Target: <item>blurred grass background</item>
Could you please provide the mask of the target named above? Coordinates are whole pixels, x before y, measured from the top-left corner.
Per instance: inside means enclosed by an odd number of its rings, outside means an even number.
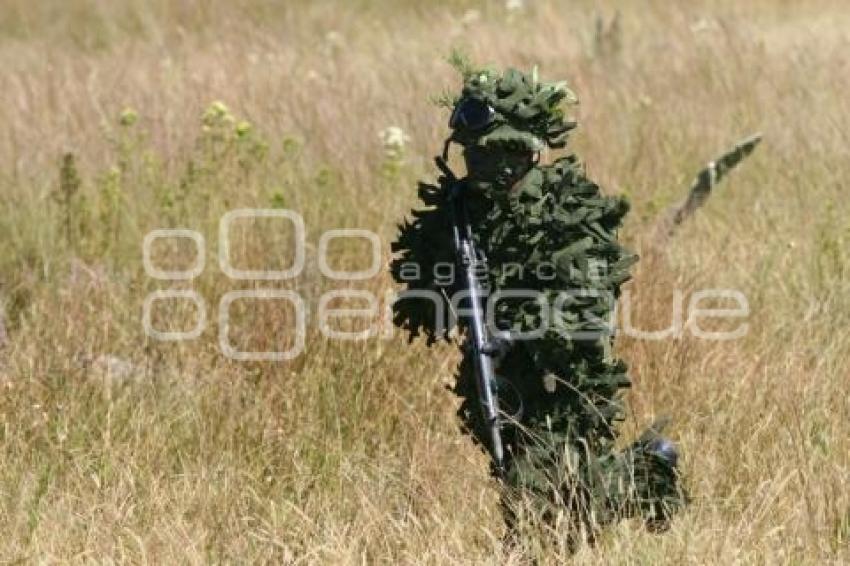
[[[59,561],[350,563],[521,563],[533,556],[547,563],[837,563],[850,560],[850,402],[848,244],[847,151],[850,128],[850,9],[840,1],[605,2],[528,0],[512,10],[500,2],[270,1],[3,0],[0,11],[0,292],[9,338],[0,351],[1,557],[4,562]],[[644,256],[629,289],[639,328],[668,327],[674,289],[737,288],[750,300],[749,334],[737,341],[621,339],[619,347],[634,376],[626,436],[662,414],[671,414],[693,505],[660,537],[626,522],[570,557],[561,535],[529,540],[526,548],[502,549],[500,516],[484,458],[458,430],[448,384],[458,356],[449,344],[429,350],[400,336],[348,343],[324,339],[315,326],[319,294],[342,286],[321,276],[315,263],[319,235],[331,228],[368,228],[388,242],[415,199],[415,180],[435,177],[430,162],[446,134],[447,112],[429,101],[460,84],[445,58],[453,47],[465,50],[475,62],[528,69],[537,64],[544,79],[566,79],[582,101],[574,111],[581,125],[571,144],[606,191],[628,195],[634,207],[622,237]],[[302,276],[279,286],[302,293],[310,311],[306,352],[287,364],[229,362],[218,352],[216,314],[223,293],[269,284],[229,281],[216,266],[218,220],[225,211],[244,207],[289,208],[303,215],[307,228],[307,264]],[[766,140],[663,251],[645,245],[660,212],[681,198],[697,170],[736,140],[759,129]],[[144,297],[161,288],[193,288],[205,298],[211,324],[198,340],[170,344],[146,339],[140,321]],[[154,282],[142,269],[141,242],[150,229],[175,227],[194,229],[206,236],[207,269],[192,283]],[[287,264],[289,234],[277,225],[241,230],[235,239],[242,268]],[[268,304],[242,316],[231,339],[245,347],[273,348],[293,314]],[[177,328],[191,328],[197,314],[189,303],[156,316]],[[329,253],[336,268],[362,269],[362,250],[332,248]],[[408,136],[404,147],[386,147],[379,134],[394,125]],[[383,273],[356,286],[382,295],[393,286]],[[191,246],[163,250],[180,265],[192,264]]]

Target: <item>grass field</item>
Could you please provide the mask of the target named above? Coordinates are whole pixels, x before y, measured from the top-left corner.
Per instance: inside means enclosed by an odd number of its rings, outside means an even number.
[[[845,191],[850,172],[850,7],[840,1],[671,2],[526,1],[521,8],[464,0],[431,2],[3,0],[0,5],[0,292],[8,337],[0,345],[0,562],[40,562],[505,563],[718,564],[822,564],[850,562],[850,202]],[[317,262],[320,234],[332,228],[365,228],[380,234],[385,265],[396,226],[415,202],[415,180],[435,177],[431,162],[447,132],[447,112],[431,101],[460,84],[446,57],[455,46],[479,62],[538,69],[545,79],[566,79],[581,101],[574,111],[580,125],[571,145],[606,192],[628,194],[634,207],[621,237],[644,257],[628,287],[640,328],[669,326],[672,297],[706,288],[739,289],[750,302],[747,336],[730,342],[683,337],[654,341],[624,338],[618,345],[635,381],[623,434],[629,438],[659,415],[671,415],[692,505],[661,535],[626,521],[571,556],[561,534],[529,538],[526,548],[503,548],[497,493],[484,458],[458,430],[449,385],[459,355],[451,344],[428,349],[397,334],[353,342],[326,339],[317,330],[317,302],[325,292],[349,286],[382,295],[394,287],[387,273],[345,285],[321,275]],[[218,268],[218,221],[229,209],[287,208],[302,214],[306,228],[306,265],[300,277],[282,283],[231,280]],[[270,287],[296,290],[308,309],[305,350],[286,363],[230,361],[218,348],[218,304],[226,292]],[[662,250],[648,245],[657,217],[683,196],[695,172],[729,145],[757,130],[765,141]],[[143,270],[142,243],[149,230],[186,227],[205,236],[206,268],[194,281],[157,281]],[[194,289],[205,301],[209,323],[195,340],[164,342],[147,338],[141,324],[145,296],[160,289]],[[292,346],[293,310],[280,300],[235,305],[230,339],[245,350]],[[295,257],[283,222],[264,219],[234,226],[231,254],[240,269],[282,268]],[[191,301],[176,300],[151,315],[157,328],[190,329],[197,316]],[[160,266],[183,270],[194,261],[190,240],[158,241],[152,253]],[[338,242],[325,253],[335,269],[363,269],[364,249],[355,242]],[[397,125],[409,136],[403,147],[386,148],[378,132]],[[619,30],[596,32],[596,17],[608,23],[619,10]]]

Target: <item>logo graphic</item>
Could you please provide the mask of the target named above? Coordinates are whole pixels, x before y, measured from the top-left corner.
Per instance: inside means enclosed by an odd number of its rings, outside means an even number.
[[[236,289],[223,294],[218,305],[218,343],[221,353],[231,360],[283,362],[297,358],[306,348],[308,310],[304,298],[295,290],[271,288]],[[285,209],[238,209],[227,212],[220,220],[218,234],[218,261],[221,272],[231,280],[277,282],[292,280],[304,272],[307,248],[305,223],[300,213]],[[597,340],[603,334],[617,333],[643,340],[681,339],[687,332],[694,337],[710,340],[729,340],[742,337],[749,331],[745,321],[731,330],[708,330],[700,321],[747,318],[750,311],[746,296],[738,290],[709,289],[693,292],[685,310],[684,293],[677,289],[673,295],[670,327],[659,330],[636,329],[632,321],[632,295],[626,288],[618,299],[609,294],[602,297],[613,302],[610,320],[601,320],[592,312],[582,313],[583,320],[592,331],[571,331],[570,340]],[[321,336],[332,340],[355,341],[375,338],[390,339],[394,334],[391,304],[401,300],[431,301],[438,334],[453,328],[458,316],[464,316],[469,310],[463,305],[468,293],[461,291],[450,295],[433,290],[387,291],[382,301],[372,291],[341,288],[324,292],[317,301],[317,327]],[[541,339],[547,332],[567,332],[554,327],[565,304],[572,304],[578,297],[599,296],[600,291],[591,289],[572,289],[559,292],[551,302],[540,292],[529,289],[505,289],[485,295],[488,328],[492,335],[516,341]],[[332,229],[321,234],[317,248],[317,267],[324,278],[340,282],[364,281],[378,276],[382,269],[382,243],[377,233],[363,229]],[[143,302],[142,324],[147,337],[162,341],[194,340],[201,337],[208,325],[207,303],[195,289],[166,288],[152,291]],[[199,232],[187,229],[156,229],[147,234],[143,241],[142,258],[146,275],[158,281],[191,282],[203,273],[206,266],[206,240]],[[241,269],[234,266],[230,234],[236,220],[278,219],[291,225],[293,230],[292,265],[278,270]],[[236,303],[252,301],[274,301],[287,303],[294,311],[294,328],[277,328],[276,335],[291,339],[289,348],[282,351],[241,351],[232,341],[233,324],[230,316]],[[534,329],[518,333],[499,328],[494,316],[500,301],[534,301],[539,320]],[[335,269],[328,262],[330,243],[345,239],[365,241],[369,244],[369,265],[364,269],[351,271]],[[158,267],[154,262],[153,245],[164,239],[188,239],[194,244],[194,261],[187,269],[173,270]],[[154,328],[152,312],[157,304],[189,301],[196,311],[195,324],[191,329],[175,331]],[[453,263],[439,263],[434,266],[433,280],[443,289],[452,288],[459,271]],[[557,278],[555,266],[541,262],[533,267],[535,277],[550,280]],[[404,264],[401,279],[413,281],[420,278],[421,270],[417,264]],[[332,322],[345,319],[363,322],[356,330],[335,326]],[[735,304],[728,308],[709,308],[711,300]],[[358,305],[344,308],[332,306],[335,302]],[[523,270],[528,266],[516,265],[514,269]]]

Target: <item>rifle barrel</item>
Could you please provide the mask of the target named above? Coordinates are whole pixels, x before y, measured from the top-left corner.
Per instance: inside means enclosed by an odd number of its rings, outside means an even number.
[[[454,224],[454,235],[459,267],[463,270],[469,305],[468,315],[465,322],[471,333],[472,345],[475,360],[476,386],[482,415],[489,437],[491,454],[497,472],[500,476],[504,474],[504,450],[501,437],[495,375],[491,353],[485,353],[488,340],[488,334],[483,303],[485,294],[479,280],[481,265],[482,260],[475,248],[472,232],[462,195],[458,189],[452,193]]]

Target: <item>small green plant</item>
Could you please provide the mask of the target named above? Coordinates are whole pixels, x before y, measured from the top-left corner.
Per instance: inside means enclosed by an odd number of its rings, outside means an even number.
[[[119,117],[119,122],[121,126],[126,127],[132,127],[138,120],[138,115],[136,111],[130,108],[125,108],[122,112]]]
[[[282,190],[276,190],[271,195],[269,203],[272,208],[278,209],[282,209],[286,207],[286,201]]]
[[[300,152],[302,148],[301,142],[293,137],[287,136],[281,142],[281,150],[284,156],[288,158],[296,157]]]
[[[844,514],[838,517],[835,521],[833,529],[833,547],[837,550],[843,547],[850,546],[850,508]]]
[[[108,137],[116,153],[118,167],[122,175],[131,174],[134,163],[138,162],[139,155],[146,142],[145,133],[137,125],[140,116],[137,111],[128,107],[121,111],[117,120],[119,127],[116,132],[110,131]]]
[[[69,247],[74,247],[74,232],[73,228],[74,212],[73,212],[75,196],[80,191],[81,181],[77,168],[74,155],[71,151],[64,154],[61,162],[59,174],[59,185],[58,189],[54,194],[54,198],[58,202],[62,209],[66,242]]]
[[[269,145],[258,133],[250,122],[243,120],[237,123],[234,129],[237,158],[238,163],[243,175],[247,177],[256,167],[262,165],[266,160],[269,150]]]
[[[594,55],[601,58],[610,58],[618,56],[621,52],[623,46],[622,29],[620,21],[620,13],[618,10],[609,22],[606,22],[601,15],[596,16],[593,40],[593,47]]]
[[[98,195],[97,212],[100,230],[102,250],[108,249],[118,242],[120,235],[120,214],[123,196],[122,183],[122,174],[119,167],[113,166],[98,178]]]
[[[236,186],[245,184],[256,174],[264,169],[269,152],[269,145],[250,121],[237,118],[223,102],[215,101],[208,106],[201,117],[201,133],[196,143],[197,147],[194,163],[195,173],[190,184],[181,188],[185,193],[194,185],[203,185],[205,191],[220,189],[226,190]],[[198,195],[205,199],[207,195]]]

